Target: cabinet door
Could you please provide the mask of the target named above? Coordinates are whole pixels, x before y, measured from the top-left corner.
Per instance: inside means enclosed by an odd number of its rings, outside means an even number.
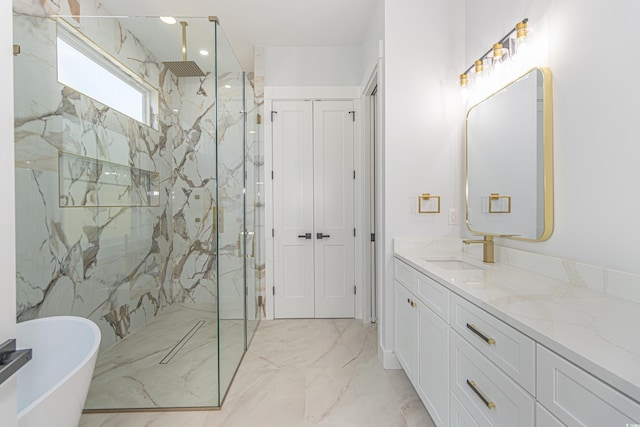
[[[472,416],[469,413],[466,409],[453,393],[450,394],[451,404],[450,412],[451,414],[451,427],[473,427],[488,426],[485,420],[481,419],[476,419]]]
[[[418,380],[416,386],[418,392],[432,418],[437,426],[449,426],[449,325],[424,304],[418,302]]]
[[[546,410],[543,406],[536,402],[536,427],[564,427],[566,426]]]
[[[410,380],[415,384],[415,380],[417,347],[417,309],[413,307],[414,298],[399,282],[394,282],[395,336],[394,350],[395,354]]]

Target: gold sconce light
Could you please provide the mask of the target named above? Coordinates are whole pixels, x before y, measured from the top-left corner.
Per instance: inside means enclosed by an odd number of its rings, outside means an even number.
[[[489,213],[493,214],[500,213],[511,213],[511,196],[507,195],[501,195],[498,193],[491,193],[489,197]],[[498,206],[495,210],[493,205],[501,200],[507,200],[507,208],[505,209]]]
[[[493,52],[493,59],[494,61],[498,61],[502,60],[503,57],[505,52],[502,43],[495,43],[492,48]]]
[[[418,197],[418,213],[423,214],[436,214],[440,213],[440,196],[434,195],[429,194],[431,193],[424,193]],[[437,201],[437,209],[429,209],[427,208],[423,209],[423,202],[428,202],[433,199]]]
[[[515,28],[516,32],[516,39],[518,40],[522,40],[526,38],[528,34],[528,26],[527,24],[528,20],[524,20],[516,24]]]
[[[477,76],[484,72],[484,63],[485,59],[489,60],[490,68],[501,62],[507,58],[516,54],[517,52],[515,41],[522,42],[527,36],[530,30],[528,27],[528,18],[526,18],[516,24],[514,28],[498,41],[466,70],[461,74],[459,83],[461,87],[465,87],[470,83],[469,74],[474,69]]]
[[[475,73],[478,74],[482,73],[484,70],[484,64],[482,60],[476,60],[474,64],[475,68]]]
[[[468,82],[468,77],[467,73],[462,73],[464,74],[461,74],[459,78],[460,78],[460,82],[459,82],[461,87],[463,87],[467,86]]]

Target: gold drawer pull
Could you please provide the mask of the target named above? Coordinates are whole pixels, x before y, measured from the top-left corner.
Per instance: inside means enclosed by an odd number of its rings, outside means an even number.
[[[466,382],[469,386],[474,392],[482,401],[489,409],[493,409],[496,407],[495,403],[487,399],[480,391],[477,387],[476,383],[467,379]]]
[[[485,341],[487,344],[491,345],[496,343],[495,339],[489,337],[484,334],[478,330],[476,325],[474,324],[467,323],[466,326],[469,329],[475,334]]]

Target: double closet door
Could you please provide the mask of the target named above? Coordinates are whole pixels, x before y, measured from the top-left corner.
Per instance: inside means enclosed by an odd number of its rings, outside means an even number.
[[[273,143],[274,253],[274,302],[276,318],[353,318],[355,314],[354,252],[355,246],[354,211],[354,115],[352,101],[273,101]]]

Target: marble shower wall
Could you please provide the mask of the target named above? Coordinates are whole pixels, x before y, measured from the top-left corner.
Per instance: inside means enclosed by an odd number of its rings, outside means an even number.
[[[170,194],[173,211],[172,225],[173,235],[173,287],[180,295],[180,299],[186,302],[194,302],[211,303],[211,307],[215,310],[216,294],[215,273],[216,251],[215,228],[216,182],[215,119],[215,80],[213,73],[201,78],[177,78],[168,71],[164,76],[164,83],[168,115],[164,117],[162,132],[171,148],[173,181]]]
[[[141,78],[160,89],[157,131],[58,83],[56,75],[55,18],[24,16],[15,17],[15,40],[22,45],[22,54],[15,59],[16,91],[16,154],[18,309],[19,320],[59,314],[71,314],[90,318],[98,324],[103,334],[102,348],[108,347],[131,332],[171,304],[197,301],[211,304],[215,309],[215,234],[213,228],[213,207],[215,199],[215,81],[211,75],[201,79],[177,79],[165,70],[162,65],[127,28],[136,27],[127,18],[82,18],[79,24],[82,31]],[[131,207],[130,199],[117,206],[107,207],[95,202],[97,195],[110,191],[105,182],[104,165],[120,165],[115,169],[144,170],[157,177],[155,186],[159,193],[149,206]],[[63,169],[71,171],[72,191],[64,179],[59,183],[58,161],[61,151],[65,161]],[[75,207],[61,207],[59,186],[73,194]],[[116,191],[132,193],[136,186],[129,177]],[[83,162],[68,159],[78,159],[96,165],[92,171],[75,174]]]

